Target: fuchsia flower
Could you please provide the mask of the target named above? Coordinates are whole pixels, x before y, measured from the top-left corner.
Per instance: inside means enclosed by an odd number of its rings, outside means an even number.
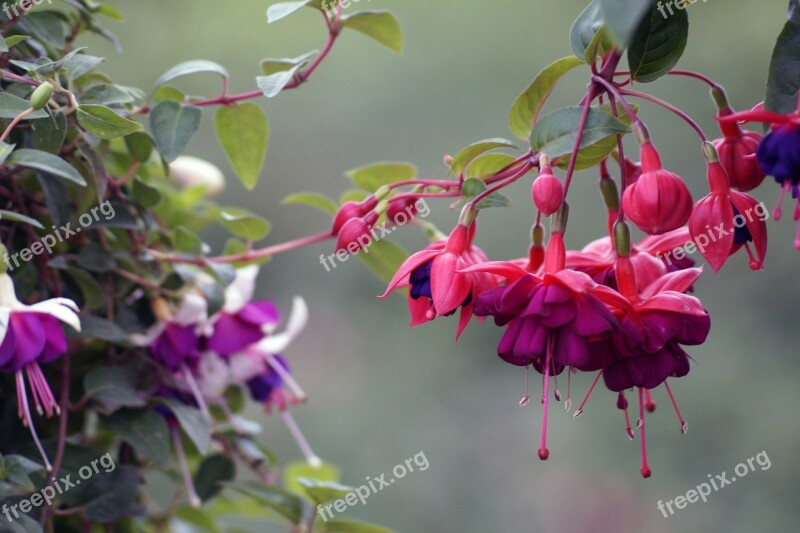
[[[531,191],[533,202],[537,209],[545,216],[549,216],[556,212],[563,202],[564,198],[564,193],[562,183],[553,173],[547,156],[542,155],[540,161],[540,169],[538,177],[533,182]]]
[[[765,219],[755,216],[759,211],[760,204],[748,194],[731,190],[726,171],[716,158],[713,146],[709,143],[703,147],[709,160],[707,168],[710,193],[695,205],[689,224],[692,240],[715,272],[719,271],[730,256],[744,246],[750,258],[750,268],[756,270],[762,268],[767,246],[767,232]],[[755,255],[750,247],[750,241],[755,249]]]
[[[765,174],[773,176],[781,188],[778,204],[775,209],[774,216],[776,220],[780,220],[782,213],[781,205],[785,196],[786,192],[791,192],[791,197],[797,200],[793,215],[794,220],[800,221],[800,162],[800,115],[800,98],[797,111],[786,114],[781,114],[763,110],[763,104],[751,111],[736,113],[723,118],[721,122],[737,123],[737,121],[750,122],[754,121],[769,124],[771,130],[763,139],[760,144],[756,155],[759,163]],[[800,222],[794,245],[796,249],[800,251]]]
[[[687,222],[692,210],[692,197],[682,179],[678,175],[663,169],[658,152],[649,140],[640,146],[640,154],[642,175],[624,191],[622,203],[626,215],[643,231],[651,235],[660,234],[679,228]]]
[[[31,305],[25,305],[17,299],[12,279],[6,272],[0,274],[0,370],[15,374],[18,410],[23,425],[29,427],[33,439],[41,455],[47,470],[51,471],[51,465],[38,438],[32,419],[29,405],[26,378],[31,388],[31,396],[38,413],[49,418],[60,413],[60,408],[39,365],[55,360],[67,351],[68,342],[59,322],[64,322],[78,332],[81,327],[77,305],[71,300],[64,298],[54,298]]]
[[[386,297],[392,291],[401,287],[409,287],[408,303],[412,318],[411,327],[433,319],[437,316],[450,316],[460,307],[462,308],[457,329],[456,339],[461,333],[471,318],[475,296],[497,285],[497,279],[492,275],[481,272],[465,272],[465,268],[488,261],[484,253],[472,244],[475,225],[474,222],[469,229],[465,224],[458,224],[447,240],[434,243],[409,257],[397,271],[381,298]]]

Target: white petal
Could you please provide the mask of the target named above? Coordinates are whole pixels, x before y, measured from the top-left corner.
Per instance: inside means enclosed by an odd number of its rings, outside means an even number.
[[[131,342],[138,346],[148,346],[163,332],[166,327],[166,323],[162,322],[157,322],[142,333],[134,333],[129,336]]]
[[[2,273],[0,276],[0,307],[5,307],[14,308],[20,304],[16,297],[15,291],[11,277],[6,273]]]
[[[306,303],[302,297],[296,296],[293,300],[293,305],[290,317],[285,332],[268,336],[257,344],[258,349],[264,353],[275,354],[282,352],[305,327],[308,320],[308,308]]]
[[[25,306],[24,312],[35,312],[48,314],[58,319],[67,324],[77,331],[81,331],[81,326],[80,319],[77,313],[78,309],[77,305],[71,300],[64,298],[55,298],[43,301],[30,306]]]
[[[255,288],[255,283],[259,270],[258,265],[250,265],[236,270],[236,275],[232,283],[226,288],[225,295],[225,302],[223,310],[228,313],[232,314],[237,312],[245,306],[252,299]]]
[[[203,322],[207,319],[207,304],[205,299],[200,295],[193,292],[189,292],[183,298],[174,318],[174,322],[184,326],[188,325],[197,324]]]
[[[4,339],[7,332],[11,309],[7,307],[2,307],[4,308],[0,308],[0,346]]]
[[[263,357],[254,353],[242,352],[233,355],[228,359],[231,375],[238,382],[246,382],[266,371],[267,367]]]

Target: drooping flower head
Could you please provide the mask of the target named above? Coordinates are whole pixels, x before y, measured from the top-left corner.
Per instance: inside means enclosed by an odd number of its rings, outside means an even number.
[[[724,137],[711,141],[717,151],[720,162],[728,174],[731,186],[743,192],[753,190],[761,184],[766,176],[755,156],[764,136],[756,132],[743,130],[737,121],[721,120],[719,124]],[[718,120],[734,114],[734,112],[728,103],[727,97],[721,88],[715,88],[711,91],[718,107]]]
[[[756,270],[762,268],[767,246],[767,232],[765,218],[761,216],[761,204],[747,194],[731,190],[726,171],[716,158],[715,150],[710,143],[705,143],[704,150],[708,160],[708,180],[710,193],[696,203],[689,224],[689,229],[694,243],[715,272],[719,271],[730,256],[744,246],[750,258],[750,268]],[[752,243],[755,253],[749,244]]]
[[[17,299],[12,279],[4,271],[0,276],[0,371],[15,373],[18,413],[24,425],[30,428],[32,437],[41,455],[47,470],[51,471],[51,465],[39,441],[31,416],[26,381],[30,385],[33,402],[38,413],[49,417],[60,413],[60,408],[39,365],[55,360],[67,351],[68,343],[60,322],[65,323],[78,332],[81,327],[77,305],[71,300],[64,298],[54,298],[31,305],[24,304]]]
[[[386,297],[392,291],[401,287],[409,287],[408,302],[412,317],[411,327],[433,319],[437,316],[450,316],[460,307],[462,308],[457,329],[456,338],[463,330],[471,318],[475,296],[497,285],[497,279],[488,273],[480,272],[464,272],[468,267],[488,261],[485,255],[479,248],[472,245],[472,239],[474,235],[475,222],[471,220],[469,226],[459,223],[446,240],[436,242],[409,257],[398,270],[390,282],[385,293],[381,297]]]

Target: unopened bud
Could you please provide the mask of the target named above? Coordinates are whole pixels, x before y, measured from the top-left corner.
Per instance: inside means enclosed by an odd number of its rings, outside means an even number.
[[[617,221],[614,226],[614,244],[616,252],[619,257],[629,257],[631,250],[631,238],[629,226],[625,221]]]
[[[33,92],[30,99],[31,108],[35,110],[41,110],[48,104],[54,92],[54,86],[49,82],[44,82],[37,87]]]

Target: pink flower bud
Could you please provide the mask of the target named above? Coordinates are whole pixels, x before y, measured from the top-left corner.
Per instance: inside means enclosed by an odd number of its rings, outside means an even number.
[[[642,174],[636,182],[627,187],[623,196],[623,207],[626,215],[643,231],[651,235],[662,234],[685,225],[692,213],[693,203],[691,195],[680,176],[662,168],[659,154],[649,141],[641,146]]]
[[[408,198],[390,202],[386,214],[387,218],[394,223],[398,225],[405,225],[417,216],[416,202],[416,198]]]
[[[370,245],[372,241],[372,236],[371,229],[379,217],[375,212],[371,212],[364,217],[352,218],[346,222],[339,230],[336,247],[337,253],[342,252],[352,254],[356,254]]]
[[[713,144],[717,151],[720,162],[727,172],[731,186],[741,191],[750,191],[759,186],[766,176],[762,170],[756,158],[756,153],[762,139],[761,135],[755,132],[745,132],[740,130],[738,135],[728,136],[715,140]]]
[[[558,210],[563,201],[563,188],[559,179],[550,172],[549,168],[545,168],[534,181],[532,187],[532,195],[533,201],[538,210],[545,216],[549,216]]]

